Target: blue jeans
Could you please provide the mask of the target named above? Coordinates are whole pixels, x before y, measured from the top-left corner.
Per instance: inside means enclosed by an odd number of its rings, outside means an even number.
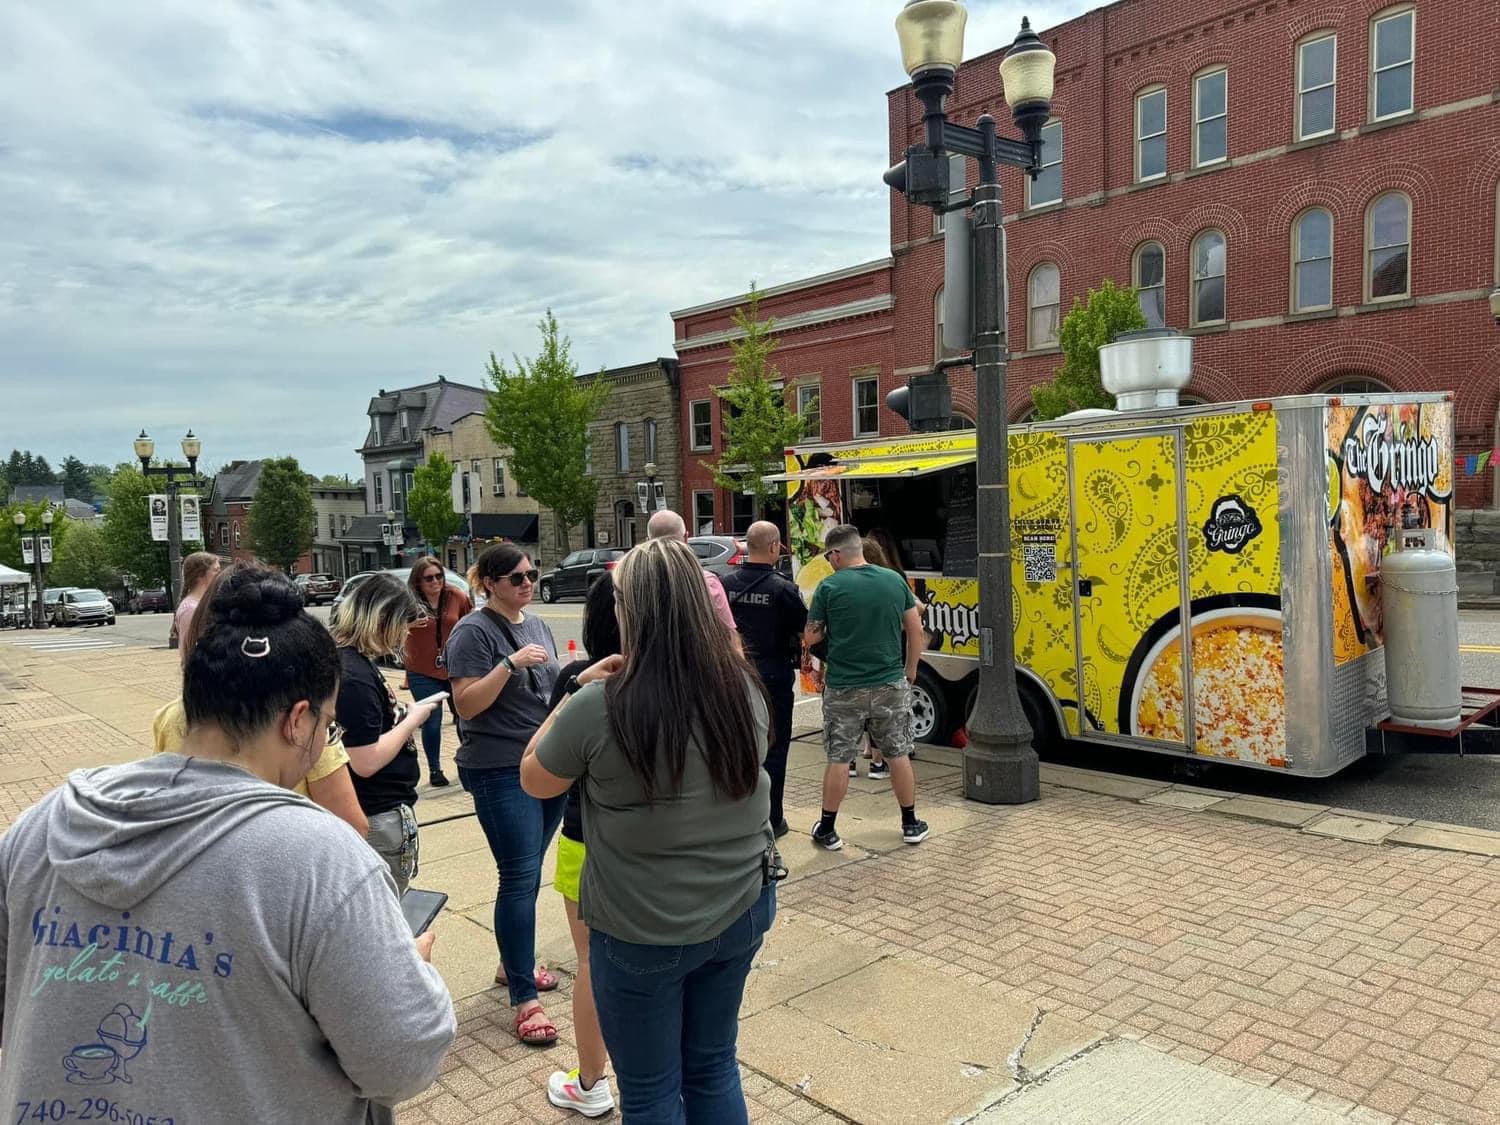
[[[499,888],[494,910],[494,927],[501,957],[506,966],[511,1005],[519,1005],[538,998],[534,980],[536,907],[543,858],[560,823],[566,802],[566,795],[541,801],[528,795],[521,789],[518,766],[484,769],[458,767],[460,783],[473,797],[476,813],[499,869]]]
[[[751,962],[776,914],[775,884],[713,940],[688,946],[649,946],[622,941],[597,931],[590,931],[590,967],[594,1000],[620,1092],[623,1120],[629,1125],[742,1125],[748,1121],[736,1056],[739,1009]]]
[[[421,740],[429,768],[429,773],[441,772],[441,737],[444,705],[440,702],[434,708],[421,727]],[[419,673],[408,671],[407,676],[413,698],[419,700],[440,692],[450,692],[450,681],[435,679]],[[448,702],[451,708],[451,694]]]

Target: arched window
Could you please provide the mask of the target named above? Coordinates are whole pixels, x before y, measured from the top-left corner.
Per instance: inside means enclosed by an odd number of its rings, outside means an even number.
[[[621,472],[630,472],[629,431],[628,422],[617,422],[615,428],[617,455],[617,470]]]
[[[1028,349],[1035,350],[1057,346],[1059,338],[1060,318],[1060,277],[1058,267],[1052,263],[1042,263],[1033,268],[1028,279]]]
[[[1392,393],[1393,388],[1381,381],[1373,378],[1361,376],[1340,376],[1321,387],[1320,393],[1331,395],[1354,395]]]
[[[1302,213],[1294,223],[1292,241],[1292,312],[1304,312],[1331,308],[1333,304],[1332,293],[1333,264],[1332,260],[1333,224],[1331,213],[1324,208],[1312,208]]]
[[[1017,425],[1025,424],[1035,420],[1037,413],[1037,408],[1034,401],[1024,407],[1016,416],[1010,424]]]
[[[1192,245],[1192,286],[1191,321],[1193,325],[1222,323],[1227,319],[1226,304],[1227,271],[1226,264],[1226,245],[1224,235],[1216,230],[1207,230],[1198,235]]]
[[[1140,307],[1149,328],[1163,327],[1165,323],[1165,252],[1161,244],[1153,241],[1141,244],[1134,253],[1132,267],[1133,283],[1138,291]]]
[[[1410,246],[1410,201],[1402,192],[1388,192],[1374,199],[1366,213],[1365,298],[1368,302],[1405,298],[1410,295],[1409,254]]]

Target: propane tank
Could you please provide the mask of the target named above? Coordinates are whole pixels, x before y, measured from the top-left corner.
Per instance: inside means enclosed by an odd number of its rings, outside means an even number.
[[[1398,530],[1398,549],[1383,560],[1381,574],[1388,703],[1393,719],[1421,726],[1452,728],[1462,715],[1458,628],[1456,564],[1448,552],[1435,548],[1433,529]]]

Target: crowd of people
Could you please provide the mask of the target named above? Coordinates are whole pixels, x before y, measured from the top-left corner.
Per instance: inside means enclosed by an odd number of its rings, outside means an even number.
[[[469,573],[474,600],[449,585],[439,559],[420,558],[405,585],[379,574],[354,587],[326,628],[280,572],[190,555],[179,622],[183,692],[156,715],[151,759],[79,771],[19,818],[0,842],[0,1094],[12,1104],[83,1106],[78,1085],[129,1084],[129,1112],[158,1119],[393,1121],[393,1106],[431,1084],[457,1031],[451,998],[430,961],[434,932],[413,935],[400,901],[419,873],[419,739],[432,787],[448,786],[440,753],[444,702],[460,735],[455,765],[497,865],[495,982],[507,990],[519,1042],[547,1048],[559,1037],[539,998],[560,983],[535,954],[542,862],[560,828],[555,875],[577,958],[571,1008],[579,1065],[552,1074],[549,1101],[593,1118],[619,1107],[626,1122],[746,1122],[736,1052],[739,1007],[752,960],[775,917],[786,771],[797,671],[817,652],[824,676],[826,775],[814,843],[837,850],[836,815],[861,748],[890,775],[909,844],[928,834],[915,812],[908,689],[923,642],[915,599],[897,571],[870,564],[855,528],[836,526],[825,537],[832,570],[809,605],[777,568],[781,536],[770,522],[749,528],[747,561],[722,582],[700,566],[676,513],[656,512],[644,541],[588,591],[582,631],[587,657],[563,666],[549,624],[529,611],[539,572],[519,546],[488,547]],[[413,701],[401,702],[379,662],[400,655]]]

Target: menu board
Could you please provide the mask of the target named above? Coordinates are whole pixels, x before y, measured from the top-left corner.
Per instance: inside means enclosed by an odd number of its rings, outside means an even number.
[[[947,494],[945,498],[946,518],[942,573],[951,577],[972,577],[977,575],[978,552],[977,535],[977,498],[976,473],[974,465],[966,465],[946,475]]]

